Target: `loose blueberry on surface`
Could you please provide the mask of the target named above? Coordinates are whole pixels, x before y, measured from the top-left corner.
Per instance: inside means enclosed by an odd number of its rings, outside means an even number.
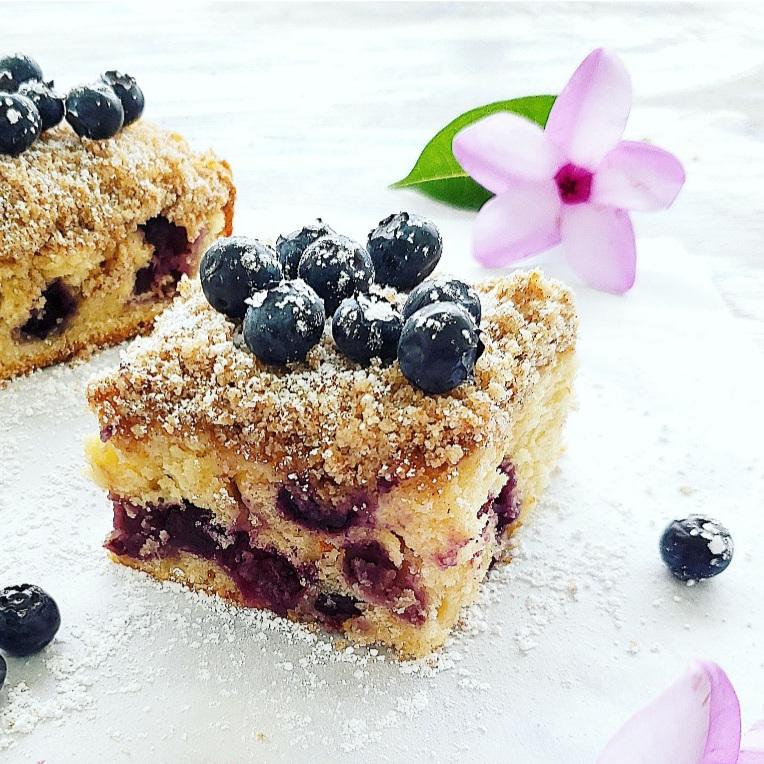
[[[199,274],[202,288],[206,298],[214,309],[232,318],[242,318],[246,314],[248,305],[244,302],[255,292],[276,284],[282,280],[282,273],[275,250],[255,239],[239,236],[220,238],[206,251],[201,260]]]
[[[35,105],[28,97],[15,93],[0,93],[0,154],[12,156],[18,156],[32,145],[42,131],[42,123],[39,111]]]
[[[343,354],[357,363],[368,364],[372,358],[379,358],[384,363],[389,363],[396,358],[398,345],[403,323],[400,313],[386,300],[359,293],[356,297],[345,298],[335,312],[332,321],[332,334],[336,345]]]
[[[320,238],[306,248],[298,266],[298,275],[317,292],[324,302],[326,315],[332,315],[342,300],[360,292],[367,292],[374,278],[374,267],[367,251],[361,246],[347,237],[333,234]]]
[[[19,88],[18,93],[27,97],[34,103],[40,114],[43,132],[57,125],[63,120],[65,112],[65,102],[63,96],[56,92],[53,81],[45,82],[36,80],[23,83]]]
[[[434,303],[414,313],[404,324],[398,348],[398,359],[403,373],[412,384],[430,394],[447,392],[473,377],[475,365],[483,349],[478,329],[471,315],[462,307],[454,303]]]
[[[286,278],[297,278],[299,262],[306,248],[320,238],[332,234],[336,234],[334,230],[318,218],[315,223],[311,223],[284,236],[278,236],[276,247],[284,274]]]
[[[79,136],[97,140],[107,139],[116,135],[123,126],[125,114],[121,101],[112,88],[104,83],[97,83],[76,87],[69,92],[66,98],[66,119]]]
[[[124,112],[124,121],[123,126],[127,126],[138,120],[143,113],[145,102],[144,95],[135,78],[128,74],[114,70],[108,70],[101,75],[101,81],[112,88],[122,104]]]
[[[243,336],[245,344],[259,359],[267,363],[280,364],[304,360],[308,352],[320,341],[325,325],[324,305],[316,292],[301,279],[282,283],[263,292],[257,293],[251,299],[243,324]]]
[[[43,76],[41,68],[35,60],[21,52],[0,57],[0,91],[9,92],[16,92],[20,85],[24,82],[32,80],[41,80]]]
[[[440,276],[424,281],[412,290],[403,308],[403,318],[407,319],[417,311],[428,305],[438,302],[452,302],[462,306],[471,314],[475,322],[479,326],[482,314],[480,298],[474,288],[458,279],[445,276]]]
[[[5,660],[1,654],[0,657],[0,691],[4,684],[6,678],[7,672],[7,665]]]
[[[695,581],[713,577],[725,570],[731,562],[734,550],[734,545],[729,531],[718,521],[698,515],[691,515],[686,518],[672,521],[665,530],[660,539],[660,551],[662,559],[674,576],[681,581]]]
[[[367,248],[374,264],[376,281],[381,284],[392,286],[400,290],[407,291],[417,285],[434,270],[440,259],[442,252],[442,238],[436,226],[430,220],[404,211],[387,217],[369,234]]]
[[[14,655],[23,656],[38,652],[53,639],[60,626],[60,613],[55,601],[39,587],[27,584],[16,586],[10,586],[0,590],[0,648]]]

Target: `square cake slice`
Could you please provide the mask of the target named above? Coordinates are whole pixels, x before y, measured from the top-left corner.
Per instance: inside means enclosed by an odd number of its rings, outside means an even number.
[[[114,528],[105,545],[115,560],[161,579],[170,579],[297,620],[318,622],[361,643],[385,643],[407,656],[422,656],[443,644],[464,607],[475,600],[482,580],[495,561],[507,560],[509,537],[536,503],[561,452],[561,434],[571,398],[577,318],[570,293],[560,284],[531,271],[480,284],[485,349],[476,366],[475,379],[447,395],[429,396],[411,386],[397,365],[361,367],[340,355],[327,333],[303,363],[283,368],[268,367],[242,347],[235,325],[209,307],[198,284],[184,280],[176,303],[158,319],[154,333],[128,349],[118,369],[91,382],[88,399],[100,422],[100,436],[88,444],[92,470],[113,503]]]
[[[30,149],[17,158],[0,155],[0,380],[82,354],[149,329],[155,316],[173,299],[181,275],[195,273],[200,255],[214,239],[231,231],[235,191],[229,166],[210,153],[194,153],[180,136],[141,122],[124,129],[113,139],[94,141],[79,138],[66,124],[45,133]]]

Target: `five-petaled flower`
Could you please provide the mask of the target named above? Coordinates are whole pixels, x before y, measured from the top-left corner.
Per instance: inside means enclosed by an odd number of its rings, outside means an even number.
[[[504,265],[562,243],[571,266],[591,286],[605,291],[622,294],[634,285],[636,266],[634,232],[627,210],[653,211],[670,206],[686,179],[681,164],[672,154],[647,143],[621,140],[631,106],[631,78],[619,58],[607,49],[596,49],[582,62],[552,106],[545,129],[519,115],[507,112],[491,115],[458,132],[453,141],[453,153],[460,165],[474,180],[495,194],[479,211],[475,224],[473,244],[476,258],[489,267]]]

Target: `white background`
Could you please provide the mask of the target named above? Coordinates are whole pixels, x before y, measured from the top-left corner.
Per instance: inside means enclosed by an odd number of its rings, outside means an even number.
[[[447,240],[444,268],[474,279],[481,274],[468,255],[471,216],[386,186],[407,173],[427,138],[467,108],[505,97],[558,91],[580,60],[594,47],[608,44],[621,54],[634,77],[635,103],[626,136],[648,139],[675,152],[685,164],[689,181],[672,211],[636,217],[640,256],[637,287],[624,299],[592,293],[571,278],[581,307],[579,409],[570,421],[567,453],[544,504],[520,536],[517,560],[491,582],[487,597],[434,666],[400,666],[387,654],[332,652],[326,638],[116,569],[99,548],[110,522],[107,501],[85,476],[81,441],[96,428],[82,401],[82,386],[92,371],[115,362],[113,350],[84,366],[47,371],[0,390],[0,585],[27,580],[45,585],[59,600],[64,622],[57,641],[39,657],[9,661],[9,677],[0,695],[0,761],[403,761],[589,762],[627,715],[662,689],[694,656],[720,661],[739,690],[746,724],[764,715],[764,616],[761,542],[764,483],[761,444],[764,319],[762,244],[764,201],[764,16],[752,5],[278,5],[47,5],[3,4],[0,48],[26,50],[63,89],[116,66],[137,75],[147,95],[147,117],[183,133],[198,147],[212,146],[232,163],[239,192],[236,231],[268,238],[318,215],[358,239],[389,211],[404,208],[433,216]],[[712,513],[732,528],[738,549],[725,575],[692,590],[675,583],[662,567],[655,548],[667,520],[695,511]],[[545,269],[568,279],[558,252],[542,257]]]

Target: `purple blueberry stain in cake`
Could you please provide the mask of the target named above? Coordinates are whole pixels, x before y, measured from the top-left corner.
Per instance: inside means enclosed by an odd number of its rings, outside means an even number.
[[[99,432],[99,436],[102,443],[106,443],[113,437],[115,430],[114,426],[110,425],[101,428]]]
[[[407,620],[415,624],[422,624],[426,618],[422,600],[424,596],[415,589],[415,578],[405,563],[403,567],[398,568],[391,559],[386,549],[376,540],[350,543],[345,549],[344,572],[349,583],[359,588],[367,599],[386,605]],[[409,604],[400,605],[401,600],[414,600]]]
[[[305,589],[306,579],[287,558],[273,550],[253,547],[249,533],[242,531],[229,531],[214,521],[211,511],[189,504],[160,504],[141,507],[119,499],[113,499],[114,515],[114,530],[107,540],[106,547],[114,554],[138,559],[161,558],[183,551],[214,561],[224,569],[235,582],[244,601],[249,606],[266,607],[283,616],[296,606]]]
[[[345,550],[345,574],[349,581],[365,591],[383,598],[387,598],[394,586],[398,571],[385,548],[377,541],[351,543]]]
[[[137,272],[133,291],[136,296],[152,292],[164,295],[178,283],[183,275],[189,274],[193,268],[195,257],[195,248],[190,244],[185,227],[175,225],[162,215],[152,218],[139,228],[143,235],[145,242],[153,247],[154,253],[149,264]]]
[[[277,509],[285,516],[305,527],[330,533],[337,533],[345,530],[352,525],[367,523],[376,504],[367,492],[361,491],[346,498],[335,504],[323,501],[310,491],[308,486],[285,485],[280,488],[277,495]]]
[[[27,322],[17,330],[21,338],[27,340],[44,340],[55,334],[64,330],[69,319],[74,315],[77,305],[76,299],[71,289],[60,279],[56,279],[47,285],[41,296],[41,305],[33,309]]]
[[[518,498],[516,472],[514,467],[509,460],[504,460],[499,467],[499,471],[505,474],[508,479],[497,496],[490,496],[477,513],[479,518],[490,512],[494,512],[497,519],[496,531],[499,536],[506,528],[517,520],[520,514],[521,504]]]
[[[283,486],[278,490],[277,501],[277,508],[282,514],[307,528],[314,530],[320,530],[332,533],[342,531],[348,527],[352,518],[352,508],[348,505],[336,507],[332,505],[321,501],[307,492],[299,489]]]
[[[460,551],[469,543],[470,539],[458,539],[451,537],[448,544],[435,555],[435,561],[443,570],[454,566],[458,563]]]
[[[315,610],[326,619],[334,623],[340,623],[348,619],[359,616],[362,612],[358,606],[358,601],[352,597],[334,592],[330,593],[320,593],[316,598],[314,605]]]
[[[498,467],[507,477],[507,481],[494,501],[493,508],[497,516],[497,533],[501,533],[505,528],[513,523],[518,519],[520,512],[520,502],[517,493],[517,484],[516,473],[513,465],[507,459]]]
[[[393,475],[386,475],[382,476],[377,479],[377,492],[381,495],[389,493],[397,486],[400,481],[396,475],[392,474]]]
[[[237,534],[237,541],[229,548],[222,550],[219,561],[236,582],[247,603],[267,607],[283,617],[296,605],[304,589],[304,584],[296,568],[282,555],[274,551],[249,547],[246,534]]]

